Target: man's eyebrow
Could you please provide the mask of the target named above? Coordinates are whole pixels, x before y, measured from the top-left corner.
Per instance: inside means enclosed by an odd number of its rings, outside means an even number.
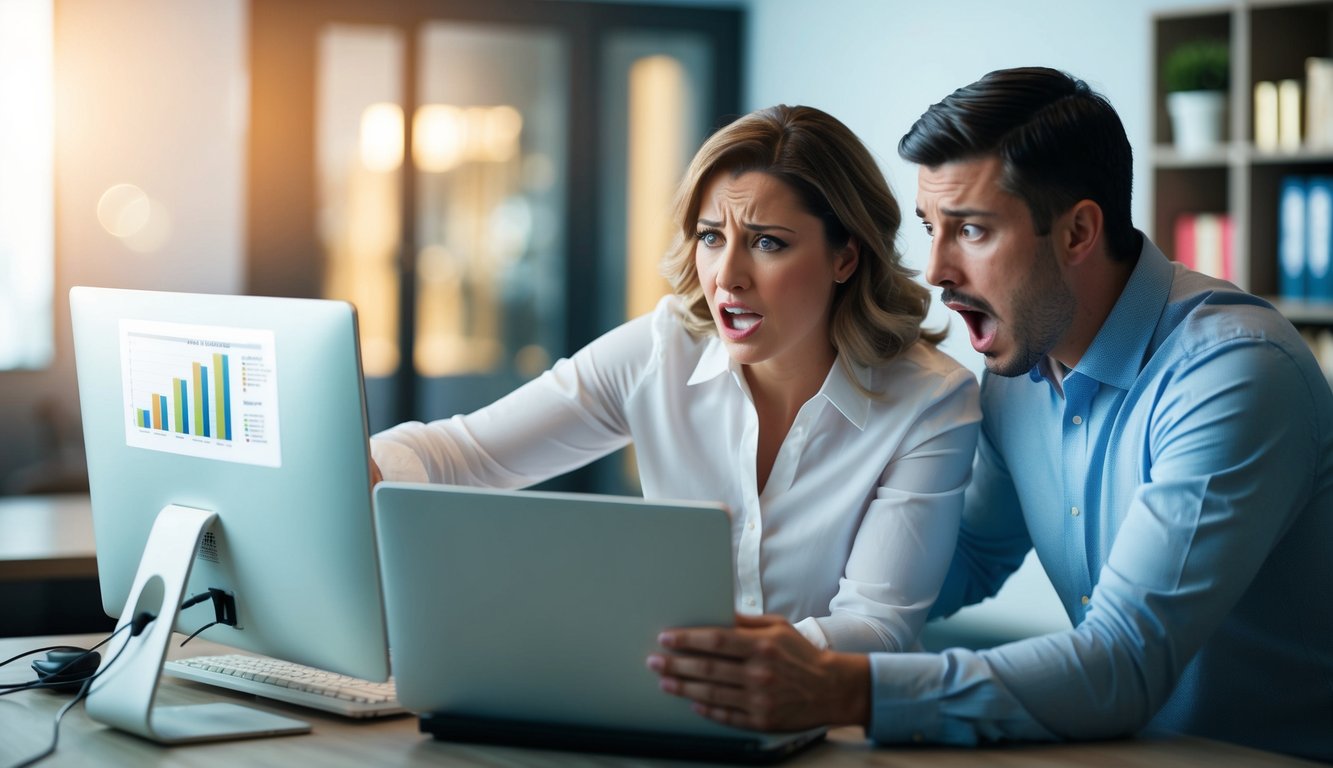
[[[997,216],[995,212],[982,209],[968,208],[940,208],[940,213],[947,217],[956,218],[987,218]],[[919,218],[925,219],[925,213],[919,208],[915,208],[915,215]]]

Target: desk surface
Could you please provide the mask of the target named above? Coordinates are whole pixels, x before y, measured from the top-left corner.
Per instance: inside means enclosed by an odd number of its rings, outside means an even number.
[[[0,497],[0,581],[79,578],[95,577],[97,573],[90,500],[88,495],[71,494],[63,495]]]
[[[436,741],[418,732],[416,718],[406,716],[370,721],[350,720],[165,677],[159,691],[158,704],[184,704],[228,700],[309,720],[312,734],[165,748],[89,720],[81,704],[66,715],[60,729],[59,747],[43,766],[98,764],[120,766],[188,764],[192,766],[283,765],[414,766],[418,765],[505,766],[700,766],[695,763],[471,745]],[[783,766],[877,766],[883,768],[1002,766],[1033,768],[1076,765],[1124,768],[1259,768],[1315,764],[1218,742],[1184,737],[1156,737],[1072,745],[1035,745],[985,749],[905,748],[873,747],[858,728],[833,730],[829,740],[786,762]],[[53,716],[71,697],[43,691],[25,691],[0,698],[0,765],[9,765],[42,751],[50,742]],[[0,639],[0,660],[36,647],[65,643],[87,647],[102,637],[86,636]],[[224,652],[227,648],[197,639],[182,649],[173,641],[172,657]],[[32,678],[26,659],[0,669],[0,683],[22,682]]]

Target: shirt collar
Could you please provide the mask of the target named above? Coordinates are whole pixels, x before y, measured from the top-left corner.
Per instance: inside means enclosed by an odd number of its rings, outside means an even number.
[[[1147,237],[1143,236],[1143,248],[1130,278],[1107,318],[1073,371],[1122,390],[1129,390],[1140,372],[1157,323],[1165,308],[1173,277],[1173,265]],[[1034,380],[1041,379],[1046,372],[1044,360],[1030,372]]]
[[[859,429],[864,429],[869,416],[871,399],[859,389],[853,379],[848,374],[839,354],[816,397],[822,396],[832,404],[845,418]],[[731,370],[738,385],[745,389],[744,378],[738,366],[734,364],[720,339],[710,336],[698,363],[687,381],[687,386],[693,386],[713,379]],[[873,373],[868,367],[852,362],[850,366],[856,381],[867,390],[871,388]]]

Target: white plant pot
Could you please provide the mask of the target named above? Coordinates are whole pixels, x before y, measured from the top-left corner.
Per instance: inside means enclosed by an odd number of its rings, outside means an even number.
[[[1178,152],[1183,155],[1195,155],[1204,154],[1221,145],[1226,111],[1226,94],[1221,91],[1183,91],[1166,94],[1167,108],[1171,119],[1174,142]]]

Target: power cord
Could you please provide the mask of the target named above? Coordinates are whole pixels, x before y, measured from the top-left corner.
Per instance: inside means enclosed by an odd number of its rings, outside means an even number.
[[[202,626],[180,643],[180,647],[184,647],[187,643],[208,628],[221,624],[235,626],[237,622],[234,598],[222,590],[215,588],[209,588],[208,592],[199,594],[189,599],[182,604],[182,610],[202,602],[207,599],[212,599],[215,611],[215,620]]]

